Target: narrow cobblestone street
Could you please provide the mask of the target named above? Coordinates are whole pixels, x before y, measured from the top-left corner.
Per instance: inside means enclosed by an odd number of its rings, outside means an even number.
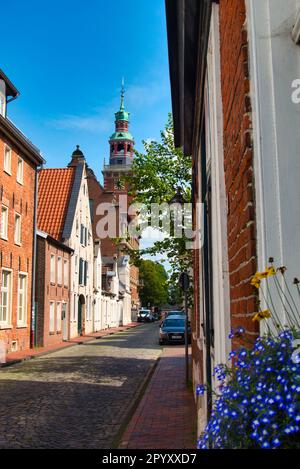
[[[137,393],[149,371],[162,351],[158,343],[158,323],[145,325],[83,344],[71,347],[0,370],[0,393],[1,397],[0,412],[0,448],[113,448],[118,442],[119,433],[126,421],[130,406],[137,397]]]

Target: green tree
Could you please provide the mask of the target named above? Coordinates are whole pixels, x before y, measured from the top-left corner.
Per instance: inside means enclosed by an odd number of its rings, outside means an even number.
[[[155,203],[160,204],[169,204],[176,193],[179,187],[184,201],[187,203],[191,202],[191,177],[192,163],[191,158],[184,155],[181,149],[175,148],[174,143],[173,124],[171,115],[170,114],[165,129],[161,133],[161,141],[143,142],[144,148],[144,152],[135,152],[135,157],[133,161],[131,173],[126,177],[126,181],[129,183],[130,193],[134,198],[135,202],[141,203],[144,207],[143,212],[146,217],[151,213],[151,204]],[[137,251],[130,251],[132,261],[138,265],[145,254],[155,255],[159,254],[167,258],[172,268],[171,281],[177,282],[180,272],[189,268],[192,262],[192,252],[186,248],[186,239],[184,235],[181,238],[174,236],[175,226],[171,219],[170,230],[170,234],[161,241],[154,242],[153,246]],[[160,221],[162,222],[165,214],[161,212]]]
[[[140,280],[142,285],[139,290],[141,302],[144,307],[148,307],[149,302],[151,306],[160,306],[167,303],[168,297],[168,276],[164,267],[164,266],[156,262],[149,260],[141,260],[139,266],[139,272]]]

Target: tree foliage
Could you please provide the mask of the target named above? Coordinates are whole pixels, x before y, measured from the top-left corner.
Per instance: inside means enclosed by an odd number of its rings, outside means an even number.
[[[171,115],[170,114],[165,129],[161,133],[161,141],[143,142],[144,148],[144,152],[135,152],[135,157],[133,161],[131,173],[126,177],[126,181],[129,185],[131,194],[136,202],[143,204],[144,210],[149,215],[151,212],[151,204],[169,204],[176,193],[178,188],[180,188],[184,202],[191,203],[191,171],[192,165],[191,158],[184,155],[181,149],[175,148],[174,143],[173,124]],[[177,281],[179,273],[190,268],[192,252],[186,248],[186,239],[184,235],[180,238],[174,236],[174,225],[171,219],[170,234],[162,240],[154,242],[153,246],[130,253],[132,262],[139,265],[142,258],[145,254],[153,256],[159,254],[166,258],[170,264],[172,268],[171,280]],[[165,216],[162,212],[161,219]]]
[[[141,260],[139,267],[139,273],[140,281],[142,285],[139,292],[142,305],[146,307],[150,304],[152,306],[160,306],[167,303],[168,299],[168,293],[167,288],[168,280],[168,276],[163,265],[153,261],[149,260]]]

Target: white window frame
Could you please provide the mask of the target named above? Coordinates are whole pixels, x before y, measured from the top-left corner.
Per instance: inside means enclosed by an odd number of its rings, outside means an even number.
[[[54,301],[50,301],[49,304],[49,333],[55,333],[55,303]],[[52,309],[53,306],[53,311]]]
[[[13,278],[13,274],[11,269],[6,268],[2,268],[1,271],[1,278],[0,299],[0,311],[1,311],[3,307],[2,300],[2,293],[4,289],[5,288],[5,292],[7,292],[7,309],[6,320],[1,319],[1,315],[0,318],[0,328],[7,327],[11,327],[12,315],[12,296]],[[3,281],[2,276],[4,272],[8,273],[9,277],[9,285],[6,287],[3,287]]]
[[[18,277],[18,292],[17,313],[17,326],[26,326],[27,324],[27,302],[28,282],[28,274],[25,272],[19,272]],[[24,280],[23,293],[23,308],[21,320],[20,317],[19,313],[20,305],[20,278],[23,277],[25,281]]]
[[[57,256],[57,283],[60,285],[62,285],[63,280],[62,277],[62,258],[61,256]]]
[[[11,175],[12,159],[12,150],[6,143],[4,146],[4,170],[7,174]],[[7,159],[6,161],[7,155],[9,155],[9,160],[7,165]]]
[[[22,241],[22,217],[19,213],[15,212],[14,223],[14,243],[18,245],[21,245]]]
[[[61,302],[57,302],[56,305],[56,332],[59,333],[62,331],[62,322],[61,318],[62,312],[62,304]]]
[[[24,165],[24,159],[19,156],[18,155],[17,164],[17,182],[22,185],[23,185],[23,181]]]
[[[56,255],[53,253],[51,253],[50,256],[50,283],[56,283]]]
[[[8,226],[9,210],[7,206],[3,204],[2,203],[1,210],[0,231],[0,237],[3,239],[7,240],[8,238]],[[5,211],[6,215],[5,223],[3,223],[3,214]]]
[[[63,267],[64,282],[64,286],[67,287],[69,286],[69,261],[66,259],[65,258],[63,262],[64,268]]]

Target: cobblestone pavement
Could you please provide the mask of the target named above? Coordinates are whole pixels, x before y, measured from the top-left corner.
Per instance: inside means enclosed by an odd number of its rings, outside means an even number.
[[[6,368],[0,369],[0,448],[111,448],[117,443],[116,438],[126,419],[129,407],[133,401],[147,373],[161,353],[161,348],[158,344],[158,323],[145,325],[83,344],[65,349]]]

